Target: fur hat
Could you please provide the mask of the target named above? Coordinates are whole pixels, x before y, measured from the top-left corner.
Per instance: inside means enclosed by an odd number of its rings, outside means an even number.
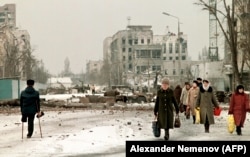
[[[162,79],[162,84],[169,84],[169,79],[165,78]]]

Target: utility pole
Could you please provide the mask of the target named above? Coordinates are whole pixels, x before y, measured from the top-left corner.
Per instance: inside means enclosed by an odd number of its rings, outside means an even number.
[[[178,68],[177,72],[178,71],[177,73],[179,82],[180,83],[182,82],[181,77],[181,52],[180,48],[181,50],[180,45],[181,45],[180,30],[180,22],[179,17],[175,16],[165,12],[162,13],[165,15],[170,16],[176,19],[177,19],[178,25],[178,30],[177,41],[178,55]]]

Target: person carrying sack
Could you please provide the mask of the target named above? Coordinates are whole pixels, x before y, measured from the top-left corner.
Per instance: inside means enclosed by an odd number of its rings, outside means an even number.
[[[21,92],[20,99],[20,105],[22,117],[21,118],[22,123],[27,122],[28,122],[28,129],[27,138],[31,138],[34,128],[34,120],[36,113],[38,117],[40,117],[42,116],[40,110],[40,96],[39,92],[35,90],[33,86],[34,86],[35,81],[30,79],[28,80],[27,81],[27,87]],[[23,130],[23,127],[22,128]]]

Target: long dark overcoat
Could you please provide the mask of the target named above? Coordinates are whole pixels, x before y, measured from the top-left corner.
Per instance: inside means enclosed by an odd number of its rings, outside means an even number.
[[[172,89],[168,88],[167,90],[163,90],[163,89],[158,90],[157,95],[157,96],[154,108],[154,113],[157,114],[158,112],[159,127],[162,129],[168,129],[173,128],[174,118],[174,111],[177,113],[179,113],[179,109],[178,105],[174,96],[174,93]]]
[[[196,102],[196,107],[200,107],[200,124],[205,124],[206,120],[206,116],[207,116],[209,124],[213,124],[215,123],[214,118],[214,107],[219,107],[219,103],[216,97],[214,91],[213,93],[213,88],[209,86],[208,90],[204,90],[204,88],[202,87],[200,87],[200,91]]]

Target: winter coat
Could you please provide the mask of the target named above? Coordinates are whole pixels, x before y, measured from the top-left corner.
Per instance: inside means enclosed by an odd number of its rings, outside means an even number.
[[[157,115],[158,113],[159,127],[163,129],[168,129],[173,128],[174,118],[174,111],[175,111],[177,115],[179,113],[179,109],[178,105],[174,96],[174,93],[172,89],[168,88],[167,90],[163,90],[163,89],[158,90],[155,104],[154,109],[154,114]]]
[[[200,91],[198,96],[196,104],[196,108],[199,107],[200,107],[200,124],[205,124],[206,120],[206,115],[208,119],[208,124],[213,124],[215,123],[214,118],[214,107],[219,107],[219,103],[216,97],[214,91],[213,93],[213,89],[210,85],[208,88],[208,90],[205,90],[204,87],[200,87]]]
[[[246,113],[249,109],[249,99],[247,94],[243,93],[242,94],[238,93],[233,93],[230,99],[230,105],[228,113],[231,114],[233,114],[236,127],[237,126],[241,126],[243,128],[246,117]]]
[[[180,103],[184,104],[182,105],[187,105],[187,100],[186,102],[187,98],[188,92],[190,89],[187,89],[185,86],[184,88],[183,86],[181,95],[180,99]]]
[[[21,113],[24,114],[35,114],[40,111],[40,99],[39,92],[35,90],[32,86],[29,86],[25,88],[26,89],[22,91],[20,97],[20,101]]]
[[[180,85],[177,85],[175,89],[174,90],[174,95],[176,100],[178,104],[180,103],[180,99],[182,91],[182,87],[181,89]]]
[[[199,87],[194,88],[193,86],[192,88],[190,88],[189,92],[188,90],[187,103],[186,103],[190,108],[191,113],[194,117],[195,115],[195,109],[196,103],[199,93]]]

